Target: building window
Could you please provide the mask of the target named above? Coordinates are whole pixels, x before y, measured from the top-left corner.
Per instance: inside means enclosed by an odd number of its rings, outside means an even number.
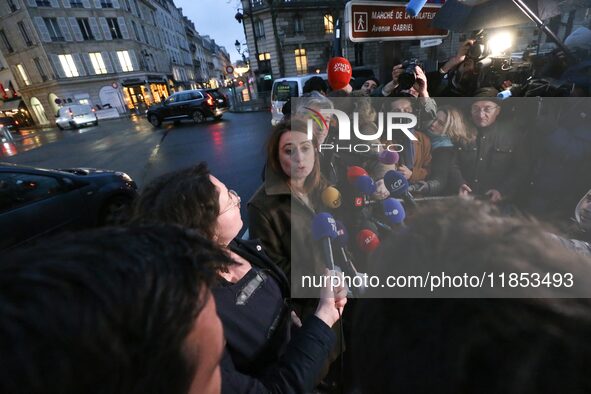
[[[97,52],[95,53],[89,53],[89,55],[95,74],[106,74],[107,70],[101,53]]]
[[[84,8],[83,4],[81,0],[70,0],[71,9],[72,8]]]
[[[258,20],[255,22],[254,29],[254,33],[256,38],[264,38],[265,36],[264,22],[262,20]]]
[[[25,85],[30,85],[31,83],[27,74],[22,64],[17,64],[16,67],[19,73],[21,78]]]
[[[260,53],[258,57],[258,60],[261,61],[270,60],[270,53],[268,52],[264,52],[266,53]]]
[[[138,29],[137,30],[137,26],[135,22],[135,21],[131,20],[132,25],[135,35],[136,39],[139,41],[141,41]]]
[[[128,51],[117,51],[117,56],[123,72],[126,72],[133,71],[133,67]]]
[[[266,52],[264,53],[260,53],[258,56],[259,64],[259,71],[263,73],[270,73],[271,71],[270,53]]]
[[[54,41],[65,41],[65,40],[60,29],[56,18],[43,18],[44,21],[47,29],[50,35],[51,40]]]
[[[324,28],[325,34],[331,34],[334,32],[334,28],[333,17],[331,14],[325,14],[324,17]]]
[[[82,35],[84,40],[86,41],[91,40],[95,40],[95,38],[90,27],[89,20],[88,18],[77,18],[77,22]]]
[[[5,34],[4,30],[0,30],[0,39],[2,42],[8,53],[10,53],[14,52],[14,50],[7,38]]]
[[[307,61],[306,50],[302,48],[300,48],[295,50],[295,57],[297,73],[300,74],[306,73],[307,71],[308,66],[307,65]]]
[[[20,33],[21,31],[21,35],[22,35],[26,45],[30,47],[30,46],[34,45],[33,44],[28,34],[24,25],[24,21],[23,23],[22,21],[17,23]]]
[[[34,58],[33,60],[37,70],[39,74],[44,82],[48,80],[48,78],[42,66],[39,58]]]
[[[36,0],[36,5],[39,7],[51,7],[50,1],[48,0]]]
[[[16,0],[8,0],[8,4],[11,12],[15,12],[17,9],[17,8],[14,2]]]
[[[118,23],[117,18],[106,18],[111,34],[113,39],[122,39],[123,37]]]
[[[295,34],[299,34],[303,33],[304,29],[304,23],[303,19],[300,15],[296,15],[294,18],[294,32]]]
[[[59,60],[66,76],[67,77],[78,77],[79,75],[77,68],[73,59],[72,55],[68,54],[64,55],[59,55]]]
[[[111,0],[101,0],[101,8],[113,8],[113,4]]]

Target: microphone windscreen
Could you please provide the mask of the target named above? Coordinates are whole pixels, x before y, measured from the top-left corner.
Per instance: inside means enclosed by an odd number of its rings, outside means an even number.
[[[328,237],[329,238],[333,239],[337,237],[337,233],[336,224],[334,217],[329,213],[318,213],[314,218],[312,224],[312,235],[314,240],[320,240]]]
[[[363,175],[358,177],[357,177],[355,181],[355,186],[361,194],[370,195],[376,192],[376,186],[372,178],[367,175]]]
[[[321,197],[323,203],[327,208],[334,209],[340,207],[341,203],[341,193],[335,187],[329,186],[322,192]]]
[[[337,241],[341,247],[346,247],[348,243],[348,234],[346,229],[344,225],[341,221],[337,220],[336,219],[337,235]]]
[[[352,68],[350,62],[346,58],[340,57],[333,57],[329,62],[327,66],[327,70],[328,80],[330,86],[332,90],[339,90],[345,88],[349,83],[352,77]]]
[[[385,215],[388,219],[391,224],[400,224],[404,222],[405,216],[405,212],[404,208],[401,203],[396,199],[392,198],[388,198],[383,201],[383,206]]]
[[[418,15],[424,6],[426,4],[427,0],[411,0],[408,4],[406,8],[407,13],[411,16],[413,17]]]
[[[358,246],[361,250],[365,252],[370,253],[376,250],[380,244],[380,241],[377,235],[372,231],[364,229],[358,233],[356,238]]]
[[[384,185],[393,197],[402,197],[408,190],[409,185],[407,180],[402,173],[395,171],[388,171],[384,176]]]
[[[378,157],[379,161],[383,164],[390,165],[398,163],[399,159],[399,154],[396,152],[392,152],[387,150],[383,150],[385,151],[380,152]]]
[[[347,170],[347,176],[348,182],[353,185],[357,177],[364,175],[368,175],[367,171],[361,167],[355,166],[349,166]]]

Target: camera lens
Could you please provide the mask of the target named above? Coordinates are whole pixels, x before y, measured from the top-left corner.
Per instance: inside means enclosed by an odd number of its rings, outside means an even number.
[[[399,88],[402,90],[407,90],[411,88],[415,83],[416,81],[416,77],[414,72],[414,68],[413,70],[406,69],[404,73],[401,74],[398,78]]]

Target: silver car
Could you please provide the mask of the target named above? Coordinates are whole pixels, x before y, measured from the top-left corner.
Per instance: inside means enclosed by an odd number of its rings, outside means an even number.
[[[90,105],[76,104],[72,105],[67,105],[59,109],[56,118],[56,124],[59,129],[72,128],[77,128],[86,125],[98,125],[98,118],[94,110]]]

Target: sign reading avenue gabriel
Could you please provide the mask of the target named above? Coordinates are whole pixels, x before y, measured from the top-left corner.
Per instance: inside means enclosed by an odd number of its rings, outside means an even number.
[[[406,11],[406,2],[384,2],[353,0],[347,3],[345,9],[345,23],[347,36],[352,42],[414,40],[446,37],[449,31],[431,27],[432,21],[442,4],[426,4],[416,17],[410,16]]]

